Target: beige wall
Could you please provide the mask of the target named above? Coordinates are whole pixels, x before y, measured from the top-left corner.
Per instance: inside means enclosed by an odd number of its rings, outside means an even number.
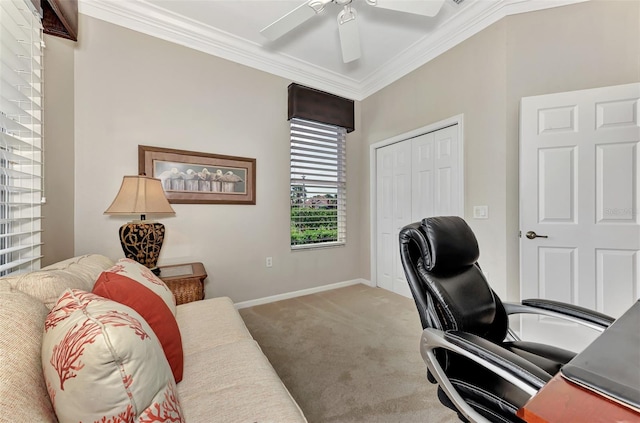
[[[640,1],[590,1],[590,2],[507,17],[362,102],[363,136],[366,144],[372,144],[460,113],[464,113],[465,173],[465,216],[478,237],[481,251],[480,263],[489,274],[492,285],[500,296],[513,300],[519,298],[518,179],[518,125],[519,99],[524,96],[627,83],[640,80]],[[489,205],[489,220],[475,220],[471,218],[473,205]]]
[[[356,154],[361,142],[358,130],[347,137],[349,193],[347,246],[291,252],[289,245],[289,128],[287,120],[287,87],[291,81],[81,15],[79,42],[75,52],[75,253],[99,252],[112,257],[122,257],[117,231],[127,219],[102,215],[119,189],[123,174],[137,174],[138,144],[257,158],[257,205],[174,205],[176,216],[162,219],[167,231],[160,264],[202,261],[209,274],[206,295],[228,295],[235,301],[243,301],[355,279],[362,277],[359,215],[363,214],[357,194],[364,182],[360,177],[361,158]],[[273,268],[265,268],[266,256],[273,256]]]
[[[44,99],[44,139],[45,151],[44,184],[46,203],[43,207],[44,216],[42,240],[43,266],[71,257],[74,253],[74,182],[74,107],[73,103],[74,89],[74,65],[73,50],[75,43],[57,37],[45,36],[44,66],[45,72]]]

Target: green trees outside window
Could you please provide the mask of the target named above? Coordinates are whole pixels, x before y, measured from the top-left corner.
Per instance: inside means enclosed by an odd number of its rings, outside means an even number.
[[[337,210],[307,209],[291,209],[291,245],[297,245],[333,241],[337,241]]]
[[[291,203],[291,245],[297,245],[336,241],[338,240],[338,219],[337,200],[334,195],[329,194],[315,196],[307,199],[303,188],[300,190],[292,190]]]

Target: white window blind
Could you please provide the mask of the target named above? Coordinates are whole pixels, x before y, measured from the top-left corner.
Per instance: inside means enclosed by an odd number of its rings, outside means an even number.
[[[346,166],[345,129],[337,126],[329,125],[296,118],[291,118],[290,168],[291,242],[292,248],[301,248],[344,244],[346,240]]]
[[[42,53],[43,44],[41,20],[30,0],[1,0],[0,5],[0,275],[40,268],[40,249],[42,182],[42,90],[43,86]]]

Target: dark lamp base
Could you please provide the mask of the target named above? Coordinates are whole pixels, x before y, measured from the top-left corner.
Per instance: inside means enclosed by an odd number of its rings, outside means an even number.
[[[125,257],[136,261],[153,270],[157,270],[159,275],[159,268],[157,268],[157,263],[164,237],[165,232],[165,228],[163,224],[156,222],[149,222],[144,221],[140,222],[130,222],[120,227],[120,239]]]

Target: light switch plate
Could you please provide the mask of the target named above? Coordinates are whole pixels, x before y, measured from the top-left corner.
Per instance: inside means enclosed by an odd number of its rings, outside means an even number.
[[[484,205],[482,206],[474,206],[473,209],[473,218],[476,219],[488,219],[488,206]]]

